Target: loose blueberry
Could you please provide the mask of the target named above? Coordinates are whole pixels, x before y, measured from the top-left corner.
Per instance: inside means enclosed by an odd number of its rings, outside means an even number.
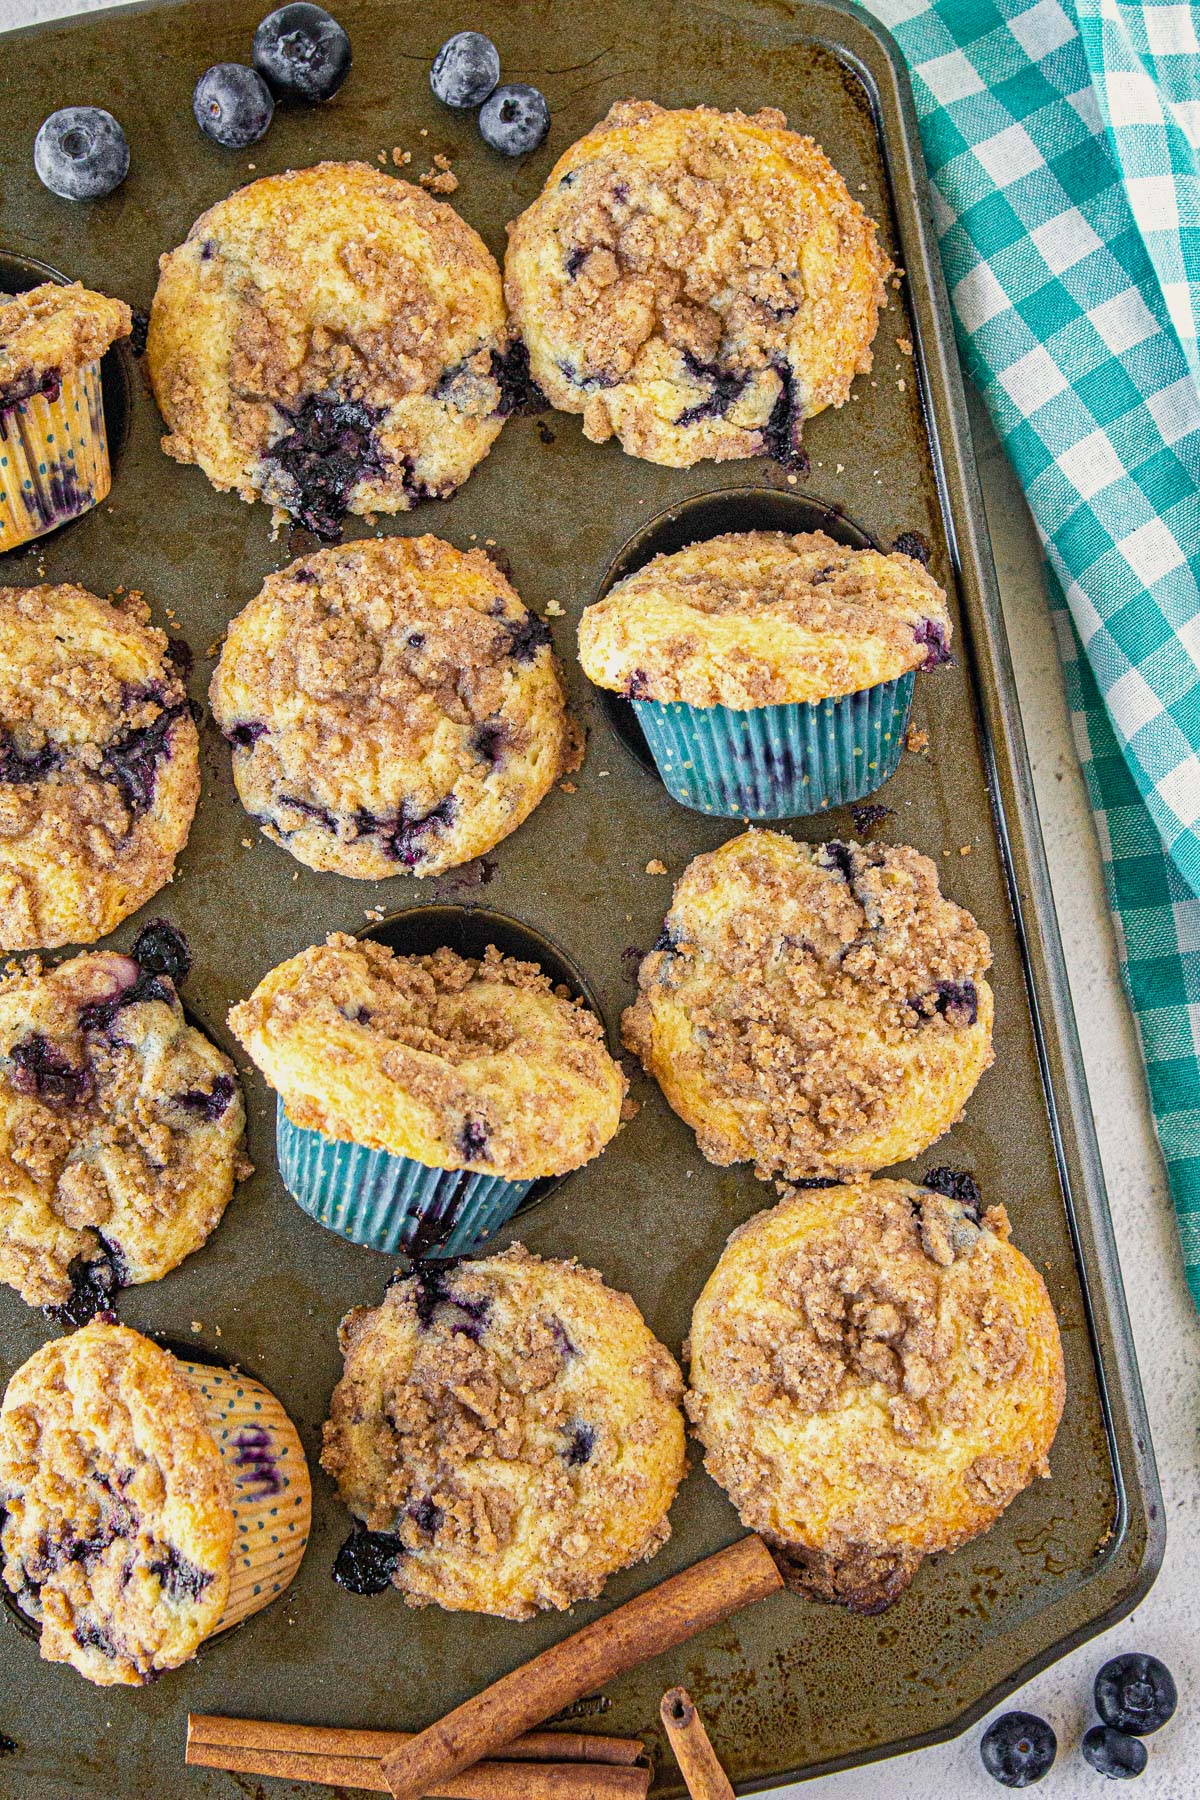
[[[259,24],[253,36],[252,64],[276,98],[314,105],[329,100],[340,89],[350,70],[352,59],[350,38],[342,26],[322,7],[299,0],[270,12]]]
[[[1011,1788],[1023,1788],[1041,1780],[1051,1768],[1057,1752],[1057,1740],[1054,1731],[1044,1720],[1027,1712],[1013,1711],[994,1720],[981,1738],[980,1751],[985,1770],[999,1783]]]
[[[465,30],[456,33],[442,44],[432,63],[429,78],[432,92],[444,105],[457,108],[474,108],[482,105],[497,86],[500,74],[500,58],[495,46],[485,35],[473,30]]]
[[[193,96],[193,112],[202,133],[224,148],[242,149],[260,140],[270,126],[274,110],[274,100],[266,83],[255,70],[236,63],[221,63],[210,68],[198,79]]]
[[[1173,1716],[1177,1705],[1177,1688],[1171,1673],[1159,1659],[1145,1653],[1126,1653],[1107,1662],[1097,1674],[1094,1690],[1096,1709],[1104,1724],[1124,1733],[1143,1736],[1158,1730]]]
[[[130,158],[127,141],[119,123],[108,111],[98,107],[70,106],[52,113],[41,125],[34,144],[34,167],[44,186],[59,197],[70,200],[92,200],[111,194],[127,176]]]
[[[333,1576],[336,1583],[354,1595],[367,1595],[382,1592],[390,1585],[392,1574],[405,1551],[400,1537],[393,1533],[369,1531],[357,1521],[353,1531],[340,1547],[334,1563]]]
[[[1081,1750],[1085,1760],[1093,1769],[1110,1779],[1123,1780],[1136,1778],[1142,1774],[1147,1764],[1148,1754],[1145,1746],[1138,1737],[1127,1735],[1107,1725],[1097,1725],[1086,1731],[1081,1742]]]
[[[479,127],[484,140],[494,149],[505,155],[516,156],[531,152],[543,142],[549,130],[550,116],[548,105],[540,91],[530,85],[517,83],[496,88],[479,112]]]
[[[154,974],[166,974],[177,987],[184,982],[192,965],[191,953],[185,935],[165,919],[150,920],[138,933],[131,948],[131,955],[144,971]]]

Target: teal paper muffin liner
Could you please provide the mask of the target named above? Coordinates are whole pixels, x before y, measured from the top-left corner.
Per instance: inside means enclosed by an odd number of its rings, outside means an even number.
[[[898,679],[838,698],[742,710],[634,700],[635,712],[664,783],[672,797],[687,808],[712,815],[759,820],[801,817],[856,801],[875,791],[893,774],[899,762],[911,708],[915,675],[911,672]]]
[[[513,1214],[535,1183],[425,1166],[415,1160],[331,1138],[315,1130],[297,1127],[288,1119],[281,1099],[277,1099],[277,1151],[280,1176],[300,1208],[318,1223],[357,1244],[390,1253],[404,1252],[425,1257],[449,1257],[468,1253],[494,1234]]]
[[[0,552],[35,538],[85,512],[107,496],[112,484],[103,408],[100,366],[98,361],[63,374],[60,384],[48,392],[33,394],[0,414]]]

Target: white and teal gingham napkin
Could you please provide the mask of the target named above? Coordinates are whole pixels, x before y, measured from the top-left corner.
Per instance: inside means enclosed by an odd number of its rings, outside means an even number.
[[[869,0],[864,8],[894,33],[912,74],[940,244],[961,350],[1014,466],[1045,546],[1078,748],[1091,795],[1128,990],[1138,1024],[1155,1120],[1171,1183],[1189,1286],[1200,1306],[1200,658],[1200,8],[1171,0]]]

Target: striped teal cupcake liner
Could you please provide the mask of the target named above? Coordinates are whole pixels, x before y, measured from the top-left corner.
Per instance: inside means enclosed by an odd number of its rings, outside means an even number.
[[[749,710],[634,700],[636,714],[665,786],[674,799],[687,808],[712,815],[762,820],[800,817],[856,801],[875,791],[894,773],[900,759],[911,707],[915,675],[911,673],[850,695],[816,702],[766,706]]]
[[[0,551],[10,550],[89,510],[108,495],[112,485],[103,406],[99,361],[65,373],[58,384],[47,392],[34,394],[0,413]]]
[[[427,1258],[465,1255],[491,1237],[513,1214],[535,1183],[425,1166],[411,1159],[328,1137],[318,1131],[297,1127],[287,1118],[282,1099],[277,1099],[277,1151],[280,1176],[300,1208],[318,1223],[357,1244],[390,1253],[402,1252]]]

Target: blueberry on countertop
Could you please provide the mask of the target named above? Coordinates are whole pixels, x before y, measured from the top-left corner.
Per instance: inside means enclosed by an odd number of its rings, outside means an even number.
[[[1041,1780],[1053,1765],[1057,1750],[1056,1735],[1049,1724],[1035,1715],[1021,1711],[1013,1711],[996,1718],[982,1736],[980,1750],[985,1769],[998,1783],[1011,1788],[1023,1788]]]
[[[523,155],[537,148],[547,136],[550,123],[549,106],[540,91],[530,85],[517,83],[496,88],[479,112],[479,125],[482,136],[491,147],[508,156]]]
[[[1094,1687],[1096,1709],[1103,1723],[1120,1732],[1142,1736],[1158,1731],[1173,1716],[1177,1705],[1177,1689],[1171,1673],[1159,1659],[1145,1653],[1126,1653],[1108,1661],[1097,1674]]]
[[[473,108],[482,105],[497,86],[500,74],[500,58],[495,46],[485,35],[473,30],[456,32],[440,47],[430,68],[430,85],[435,96],[445,105],[457,108]]]
[[[99,199],[113,192],[126,177],[130,161],[128,145],[122,127],[110,113],[100,107],[70,106],[52,113],[42,124],[35,139],[34,168],[43,185],[60,198],[75,200]]]
[[[350,38],[339,22],[320,6],[297,0],[273,11],[260,22],[254,34],[252,53],[253,66],[267,83],[276,98],[310,104],[325,102],[337,93],[350,71],[352,59]]]
[[[267,84],[255,70],[236,63],[221,63],[210,68],[198,79],[193,96],[193,112],[200,129],[213,141],[225,148],[242,149],[261,139],[271,124],[275,104]]]
[[[1146,1748],[1139,1738],[1120,1732],[1106,1725],[1098,1725],[1087,1730],[1081,1742],[1081,1748],[1085,1761],[1096,1771],[1113,1780],[1127,1780],[1141,1776],[1149,1759]]]

